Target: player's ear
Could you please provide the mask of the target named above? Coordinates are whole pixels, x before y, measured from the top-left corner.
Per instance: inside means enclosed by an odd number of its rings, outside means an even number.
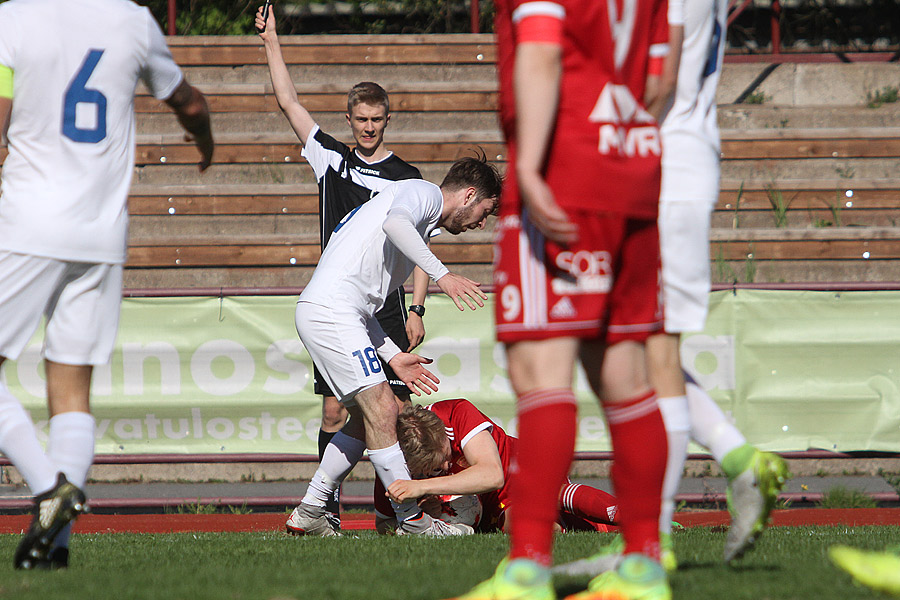
[[[386,128],[389,123],[391,118],[391,114],[389,113],[387,113],[385,117],[385,126]]]
[[[346,116],[345,114],[348,124],[348,125],[352,125],[351,115],[350,113],[346,113]]]
[[[478,191],[475,187],[471,186],[466,188],[464,198],[464,205],[468,205],[474,203],[476,200],[478,195]]]

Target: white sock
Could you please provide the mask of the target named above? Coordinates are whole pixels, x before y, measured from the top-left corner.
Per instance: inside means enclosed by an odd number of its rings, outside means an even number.
[[[658,399],[658,405],[662,416],[668,439],[668,456],[662,490],[662,500],[659,525],[661,533],[671,533],[672,521],[675,509],[674,499],[681,481],[685,462],[690,431],[690,416],[687,396],[676,396]]]
[[[0,384],[0,451],[10,460],[20,473],[33,494],[38,495],[51,489],[56,485],[58,471],[45,453],[37,437],[32,420],[21,404],[9,391],[2,381]]]
[[[91,414],[83,412],[65,412],[52,417],[49,423],[50,434],[47,449],[48,456],[58,470],[65,474],[70,483],[84,489],[90,468],[93,462],[95,443],[95,419]],[[72,523],[69,523],[54,540],[54,547],[68,547]]]
[[[401,479],[409,480],[411,478],[405,458],[398,442],[389,447],[375,450],[368,450],[369,458],[375,469],[377,475],[386,489],[396,480]],[[400,504],[390,500],[399,523],[416,516],[421,512],[416,502],[411,500]]]
[[[732,450],[746,444],[746,439],[743,435],[730,421],[711,397],[701,388],[694,383],[689,382],[686,387],[691,421],[691,436],[693,440],[707,448],[720,465],[724,457]]]
[[[324,507],[340,484],[362,457],[365,447],[365,442],[338,431],[329,442],[325,449],[321,462],[307,489],[306,493],[302,501],[313,506]]]

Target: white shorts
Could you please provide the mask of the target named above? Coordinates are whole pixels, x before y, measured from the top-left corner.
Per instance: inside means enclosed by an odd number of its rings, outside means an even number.
[[[68,262],[61,260],[0,251],[0,356],[16,360],[39,326],[42,316],[46,316],[47,322],[42,354],[45,359],[67,365],[101,365],[109,362],[115,343],[119,319],[122,288],[122,265]]]
[[[301,340],[319,371],[339,401],[346,406],[354,405],[354,396],[361,391],[387,381],[384,371],[366,327],[366,317],[356,312],[338,312],[332,308],[300,300],[296,306],[295,323]]]
[[[665,310],[665,332],[670,333],[696,332],[704,329],[707,315],[711,276],[709,235],[712,206],[708,201],[666,201],[660,203],[658,220]]]

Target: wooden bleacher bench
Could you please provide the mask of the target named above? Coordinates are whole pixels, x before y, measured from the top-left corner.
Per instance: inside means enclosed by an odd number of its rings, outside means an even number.
[[[492,64],[497,60],[493,34],[463,35],[446,34],[442,35],[332,35],[310,36],[279,36],[285,61],[288,65],[299,64],[358,64],[362,65],[385,64]],[[183,66],[266,64],[265,53],[259,37],[217,37],[195,36],[186,38],[170,38],[168,42],[176,61]]]
[[[226,124],[217,130],[216,166],[201,177],[196,172],[197,151],[185,140],[165,105],[139,89],[136,171],[129,202],[132,226],[125,286],[169,287],[211,285],[262,287],[261,281],[298,285],[307,279],[318,258],[317,189],[298,142],[277,108],[258,37],[170,38],[173,54],[193,83],[207,95],[216,129],[217,116]],[[865,165],[888,164],[900,156],[900,130],[888,116],[856,122],[857,113],[842,118],[842,127],[786,126],[790,123],[816,124],[768,105],[742,121],[755,107],[731,105],[722,134],[723,181],[713,217],[710,253],[716,279],[731,282],[733,275],[717,275],[717,270],[747,271],[753,265],[765,280],[813,280],[900,277],[900,216],[900,177],[871,176]],[[497,107],[496,56],[492,35],[364,36],[282,36],[281,41],[288,68],[298,75],[296,88],[302,103],[317,117],[328,121],[327,131],[349,142],[342,118],[348,86],[363,79],[377,80],[390,90],[392,113],[399,113],[389,134],[389,148],[437,182],[451,162],[479,147],[502,168],[507,155],[493,114]],[[439,235],[433,246],[441,259],[490,284],[491,229],[459,236]],[[785,203],[786,227],[777,227],[772,202],[776,198]],[[434,76],[452,66],[454,77]]]

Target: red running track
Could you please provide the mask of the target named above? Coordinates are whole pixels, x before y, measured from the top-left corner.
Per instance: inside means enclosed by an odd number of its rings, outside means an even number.
[[[196,515],[189,514],[83,515],[77,521],[74,529],[75,533],[127,533],[224,532],[282,531],[287,515],[279,513],[259,513],[246,515],[226,514]],[[900,508],[848,509],[814,509],[790,509],[773,511],[773,526],[794,526],[835,525],[858,526],[872,525],[881,526],[900,526]],[[727,511],[705,511],[701,512],[680,512],[675,515],[675,520],[686,527],[715,527],[728,525],[729,517]],[[23,532],[30,522],[30,515],[0,515],[0,534],[18,534]],[[374,530],[374,517],[370,514],[354,514],[342,515],[342,525],[345,530]]]

